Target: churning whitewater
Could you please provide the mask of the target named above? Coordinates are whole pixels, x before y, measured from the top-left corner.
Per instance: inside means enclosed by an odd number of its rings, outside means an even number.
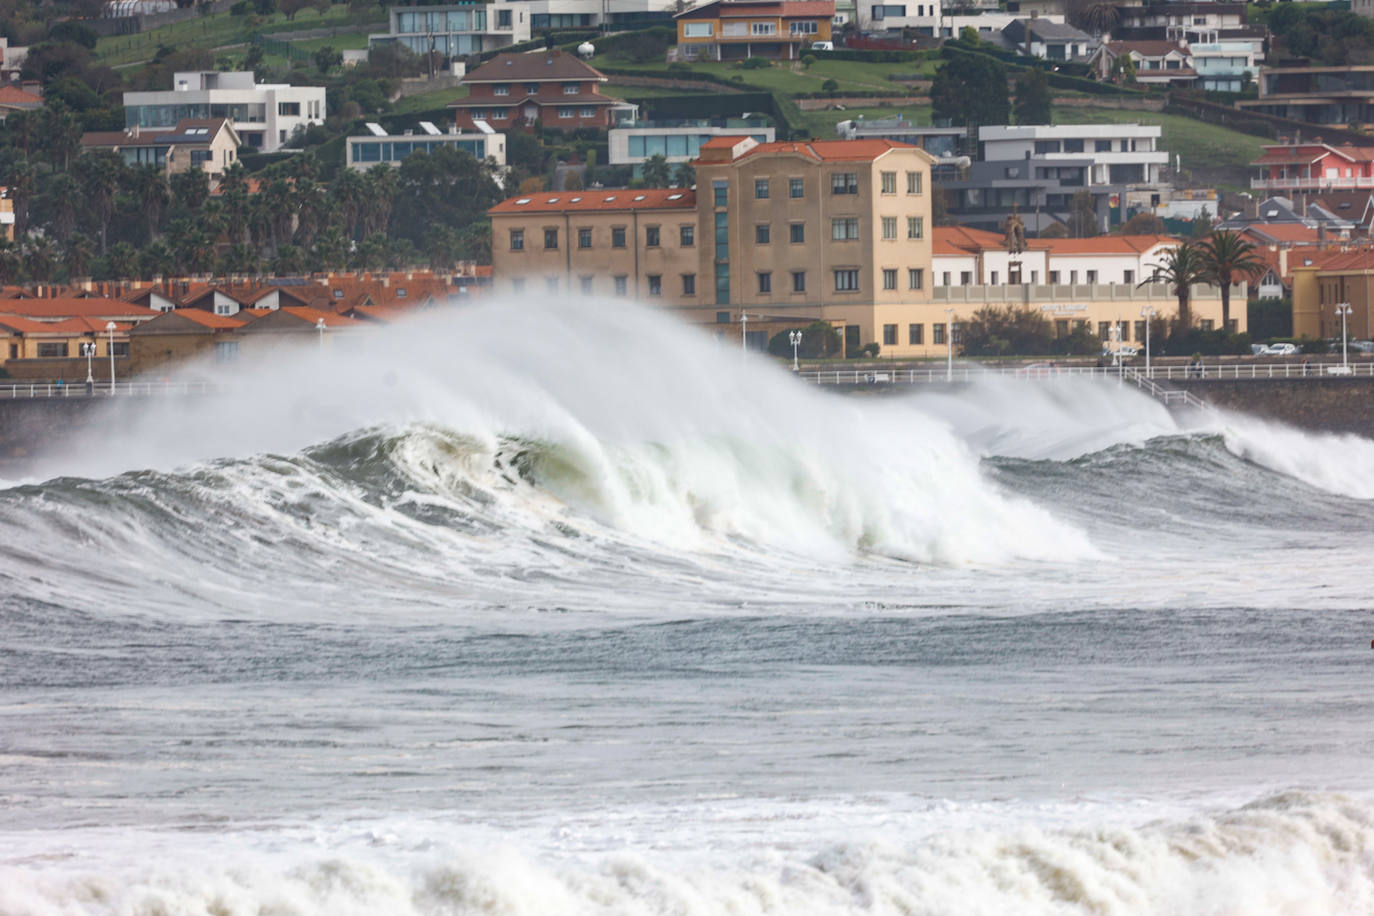
[[[79,443],[13,472],[0,503],[0,914],[291,914],[1374,913],[1374,815],[1368,694],[1374,440],[1311,433],[1211,410],[1181,417],[1127,388],[1085,379],[986,382],[892,396],[842,395],[805,386],[776,364],[627,304],[491,303],[243,366],[194,365],[185,375],[224,382],[218,396],[117,403]]]

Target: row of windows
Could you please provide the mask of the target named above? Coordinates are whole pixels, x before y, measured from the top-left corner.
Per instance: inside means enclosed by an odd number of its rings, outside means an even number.
[[[660,226],[645,226],[645,247],[651,248],[660,247],[662,243],[662,232]],[[681,247],[693,247],[695,242],[695,226],[690,224],[679,225],[679,243]],[[580,226],[577,230],[577,248],[588,249],[593,247],[593,228]],[[611,227],[611,248],[627,248],[627,227]],[[509,229],[510,250],[516,251],[525,250],[525,230],[521,229]],[[559,246],[559,230],[555,228],[544,228],[544,250],[556,250]]]
[[[850,172],[831,173],[831,192],[836,195],[857,195],[859,191],[858,173]],[[898,194],[898,173],[894,171],[880,172],[881,194]],[[923,172],[906,171],[906,194],[916,195],[923,194]],[[771,198],[772,184],[769,178],[756,178],[754,185],[754,199],[765,200]],[[801,199],[805,197],[804,179],[799,177],[787,178],[788,198]],[[715,194],[714,203],[717,207],[728,206],[728,182],[718,181],[713,184]]]
[[[1020,285],[1024,282],[1034,285],[1039,283],[1039,273],[1036,269],[1029,272],[1029,279],[1025,280],[1019,269],[1014,269],[1008,272],[1007,285]],[[1097,270],[1086,270],[1084,274],[1084,283],[1095,284],[1099,282],[1099,275]],[[959,275],[959,285],[973,285],[973,274],[969,271],[962,271]],[[1063,283],[1061,271],[1048,271],[1048,283],[1054,285]],[[1135,283],[1135,270],[1124,270],[1122,283],[1127,285]],[[988,272],[988,285],[999,285],[1000,275],[996,269]],[[1079,283],[1079,271],[1071,269],[1068,273],[1068,284],[1075,285]],[[945,286],[951,286],[952,272],[946,271],[941,273],[941,283]]]
[[[579,95],[582,90],[582,83],[577,81],[566,81],[561,83],[563,95]],[[492,94],[496,96],[510,96],[511,83],[494,83],[492,87]],[[541,84],[536,82],[522,83],[525,95],[537,95]]]
[[[858,269],[847,268],[833,271],[835,290],[845,292],[860,290],[860,273]],[[807,271],[790,271],[791,293],[803,293],[807,291]],[[756,272],[757,293],[769,293],[773,292],[773,271]],[[924,284],[924,270],[920,268],[908,268],[907,273],[908,290],[921,290]],[[656,297],[662,295],[662,275],[650,274],[646,276],[648,296]],[[696,292],[696,274],[680,274],[683,296],[693,296]],[[888,268],[882,271],[884,290],[893,290],[897,288],[898,269]],[[616,275],[612,277],[615,295],[626,295],[628,290],[628,275]],[[579,276],[580,291],[585,294],[591,294],[594,280],[592,275]],[[555,276],[546,278],[545,284],[547,293],[559,293],[560,279]],[[518,294],[526,291],[526,278],[513,278],[513,291]]]

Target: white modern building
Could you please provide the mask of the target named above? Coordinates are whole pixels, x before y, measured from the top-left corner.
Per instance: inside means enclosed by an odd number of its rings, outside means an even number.
[[[322,87],[297,87],[285,84],[256,83],[253,72],[186,71],[174,73],[172,90],[123,93],[126,127],[150,131],[171,131],[180,121],[193,119],[228,118],[245,148],[269,152],[285,146],[298,128],[323,123],[326,113],[326,90]]]
[[[686,162],[697,158],[700,146],[717,136],[749,136],[761,144],[775,141],[775,129],[760,119],[731,118],[720,124],[709,121],[652,121],[630,122],[608,131],[608,156],[610,165],[632,165],[638,171],[645,161],[655,155],[663,155],[671,165]]]
[[[924,0],[893,3],[888,0],[855,0],[855,13],[860,30],[898,30],[910,28],[931,36],[936,35],[940,24],[941,10],[940,0]]]
[[[1258,76],[1258,61],[1252,42],[1221,40],[1208,43],[1194,43],[1190,45],[1193,67],[1197,74],[1197,87],[1210,91],[1240,92],[1247,76],[1253,80]]]
[[[506,164],[505,134],[493,131],[485,122],[477,121],[478,130],[474,132],[459,132],[455,127],[444,133],[431,122],[421,120],[418,133],[407,129],[400,135],[390,135],[379,124],[367,123],[368,135],[346,137],[346,166],[357,171],[365,171],[378,165],[396,165],[413,153],[420,152],[431,154],[444,147],[451,147],[469,153],[480,160],[490,159],[503,171]]]
[[[464,56],[502,48],[512,44],[531,40],[531,17],[530,4],[522,2],[513,3],[430,6],[393,6],[389,8],[389,33],[369,35],[369,47],[390,43],[397,43],[420,55],[433,51],[445,57]]]
[[[1158,125],[1123,124],[1066,124],[1062,125],[990,126],[979,127],[979,138],[984,162],[1021,161],[1033,157],[1037,160],[1092,160],[1088,184],[1096,185],[1155,185],[1161,180],[1160,169],[1168,165],[1169,154],[1158,147],[1162,130]]]

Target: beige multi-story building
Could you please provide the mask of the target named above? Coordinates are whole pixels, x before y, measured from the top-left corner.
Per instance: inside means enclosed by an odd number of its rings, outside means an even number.
[[[824,320],[844,326],[849,347],[876,340],[875,309],[888,309],[927,295],[931,262],[929,176],[931,157],[917,147],[886,140],[760,143],[748,137],[719,137],[703,143],[696,163],[697,189],[592,190],[569,193],[541,193],[510,199],[493,208],[493,261],[498,292],[563,291],[631,297],[669,307],[697,323],[791,322]],[[766,345],[765,323],[755,343]]]
[[[981,233],[971,253],[948,243],[938,253],[933,250],[929,192],[932,157],[917,147],[885,139],[760,143],[749,137],[718,137],[703,144],[696,162],[696,189],[604,189],[527,194],[492,207],[494,289],[499,295],[580,294],[631,298],[670,309],[692,323],[713,325],[761,350],[776,331],[822,320],[843,331],[846,353],[877,342],[884,357],[938,356],[959,343],[959,327],[983,306],[1026,305],[1046,313],[1061,334],[1084,325],[1106,338],[1109,327],[1129,342],[1145,311],[1168,317],[1178,308],[1171,290],[1163,284],[1139,284],[1167,246],[1153,238],[1132,247],[1128,267],[1112,272],[1120,257],[1104,258],[1101,241],[1034,243],[1017,253],[984,251],[989,233]],[[1217,291],[1195,287],[1192,310],[1202,324],[1221,323]],[[1054,262],[1068,266],[1061,278],[1047,260],[1050,246]],[[960,283],[942,282],[944,272],[960,275]],[[1234,301],[1245,302],[1241,285]],[[985,269],[993,260],[1005,269]]]

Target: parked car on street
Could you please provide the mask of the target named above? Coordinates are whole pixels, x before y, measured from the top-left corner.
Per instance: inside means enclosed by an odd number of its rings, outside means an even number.
[[[1278,343],[1270,344],[1265,351],[1267,355],[1297,355],[1299,352],[1297,345],[1289,342]]]

